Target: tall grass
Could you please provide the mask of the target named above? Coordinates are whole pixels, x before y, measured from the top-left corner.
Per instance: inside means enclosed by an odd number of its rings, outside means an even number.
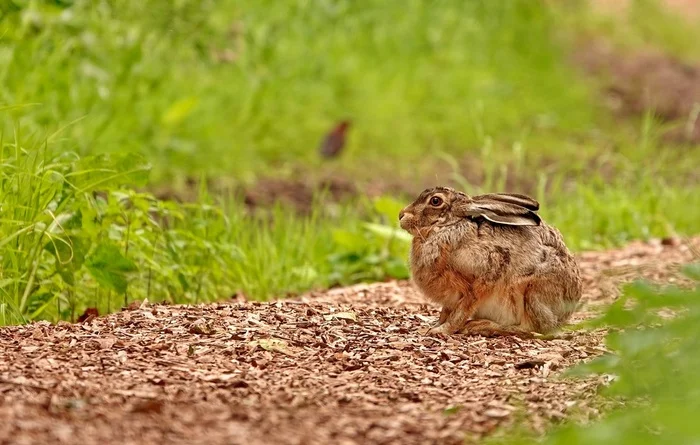
[[[194,303],[225,299],[239,293],[250,299],[264,299],[336,284],[383,278],[388,273],[405,278],[405,267],[383,268],[383,261],[403,262],[406,245],[390,247],[384,242],[358,230],[362,222],[348,210],[343,210],[334,218],[312,215],[301,219],[293,211],[278,205],[266,216],[250,215],[234,197],[218,204],[212,202],[204,190],[197,204],[179,204],[158,200],[149,194],[131,188],[146,181],[150,167],[141,156],[128,153],[80,157],[77,153],[51,150],[50,144],[23,137],[18,127],[13,140],[1,142],[0,158],[0,323],[16,323],[39,319],[75,319],[88,307],[95,307],[102,313],[116,310],[136,300]],[[347,243],[351,236],[359,244]]]

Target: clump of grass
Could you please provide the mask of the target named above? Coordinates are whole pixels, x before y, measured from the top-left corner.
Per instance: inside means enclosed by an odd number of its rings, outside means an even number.
[[[15,141],[1,145],[2,169],[0,180],[2,217],[0,221],[0,299],[15,322],[40,318],[75,319],[76,312],[88,306],[96,306],[104,312],[119,308],[135,298],[169,299],[174,294],[180,299],[197,301],[201,294],[212,294],[225,280],[226,263],[236,260],[236,250],[218,240],[214,245],[207,242],[226,227],[226,220],[220,212],[202,206],[192,209],[158,201],[148,194],[139,193],[129,188],[145,181],[149,167],[140,156],[131,154],[80,157],[72,152],[53,153],[45,143],[38,146],[23,145],[18,131]],[[189,226],[182,231],[183,222]]]
[[[354,232],[364,223],[344,209],[336,218],[300,217],[278,205],[266,216],[249,215],[236,199],[226,200],[223,205],[211,204],[204,190],[199,204],[179,204],[158,200],[149,194],[132,189],[146,182],[150,167],[141,156],[129,153],[82,157],[73,152],[54,152],[46,141],[32,143],[33,137],[23,138],[18,128],[13,141],[0,143],[0,323],[19,323],[37,319],[73,320],[88,307],[95,307],[102,313],[116,310],[135,300],[168,301],[179,303],[197,303],[225,299],[239,292],[252,299],[264,299],[336,284],[383,278],[388,274],[405,278],[402,254],[396,253],[406,245],[391,246],[379,236],[372,238],[369,230]],[[359,237],[360,243],[348,242],[348,237]]]

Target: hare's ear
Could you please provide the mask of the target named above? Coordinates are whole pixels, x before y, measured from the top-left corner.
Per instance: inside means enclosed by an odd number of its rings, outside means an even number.
[[[534,211],[539,210],[539,202],[529,196],[521,194],[507,193],[490,193],[492,194],[487,194],[475,196],[471,199],[475,201],[496,201],[513,204]]]
[[[483,199],[478,201],[474,201],[469,204],[465,210],[466,216],[472,217],[476,217],[480,216],[494,223],[505,225],[524,226],[537,226],[541,224],[541,219],[536,213],[529,209],[519,205],[515,205],[510,203],[487,199]]]

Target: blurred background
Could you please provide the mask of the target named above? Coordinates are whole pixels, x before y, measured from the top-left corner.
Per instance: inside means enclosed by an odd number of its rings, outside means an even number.
[[[470,193],[505,191],[531,194],[542,202],[542,215],[561,230],[573,250],[598,249],[652,236],[670,238],[700,232],[700,187],[698,183],[700,92],[700,7],[693,1],[513,1],[191,0],[111,1],[103,0],[0,0],[0,129],[2,133],[0,323],[38,319],[74,319],[89,306],[107,312],[141,299],[195,302],[234,297],[263,299],[356,282],[406,277],[407,239],[396,225],[398,210],[428,185],[452,185]]]

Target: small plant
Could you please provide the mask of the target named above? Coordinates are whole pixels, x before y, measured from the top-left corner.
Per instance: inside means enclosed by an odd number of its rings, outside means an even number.
[[[128,154],[81,157],[74,153],[53,154],[44,143],[41,147],[25,148],[19,141],[1,146],[2,168],[0,176],[0,302],[3,308],[1,322],[19,322],[42,318],[75,320],[76,314],[91,305],[106,313],[128,304],[132,299],[171,300],[196,302],[230,290],[225,272],[230,264],[241,258],[237,249],[220,238],[228,229],[227,220],[220,210],[205,205],[181,206],[156,200],[153,196],[127,188],[145,183],[149,167],[139,155]]]
[[[398,227],[398,215],[403,205],[397,201],[390,198],[385,197],[374,200],[371,205],[371,211],[375,217],[374,222],[358,222],[353,228],[338,229],[333,232],[333,239],[338,251],[328,258],[334,269],[329,279],[331,284],[347,284],[359,281],[380,281],[387,278],[406,279],[409,275],[407,264],[409,248],[411,236]]]

